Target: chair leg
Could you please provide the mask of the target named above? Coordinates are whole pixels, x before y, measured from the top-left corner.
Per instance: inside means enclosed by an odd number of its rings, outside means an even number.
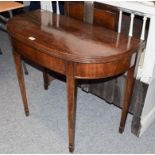
[[[28,71],[25,63],[24,60],[22,63],[25,75],[28,75]]]

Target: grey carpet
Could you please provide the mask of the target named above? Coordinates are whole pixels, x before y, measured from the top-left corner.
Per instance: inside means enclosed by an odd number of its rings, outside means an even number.
[[[3,32],[0,32],[0,46],[4,54],[0,56],[0,153],[68,153],[68,142],[67,119],[67,111],[66,107],[67,103],[66,98],[66,86],[64,82],[57,80],[53,81],[47,92],[43,88],[43,82],[42,73],[34,68],[27,65],[29,73],[29,75],[25,77],[26,87],[30,111],[30,117],[25,117],[23,109],[22,102],[18,85],[15,68],[11,52],[11,46],[7,34]],[[130,132],[131,128],[132,115],[128,115],[125,131],[122,135],[118,133],[118,129],[120,118],[121,110],[112,105],[106,103],[98,97],[86,93],[78,89],[77,104],[77,118],[76,122],[75,153],[155,153],[155,123],[153,123],[147,131],[139,139]]]

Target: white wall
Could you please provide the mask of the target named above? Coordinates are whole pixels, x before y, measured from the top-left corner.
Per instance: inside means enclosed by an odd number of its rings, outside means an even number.
[[[152,79],[148,88],[148,90],[146,96],[144,105],[141,117],[141,129],[140,134],[141,136],[143,132],[148,128],[151,123],[155,122],[155,68],[154,66],[154,70]]]
[[[30,1],[23,1],[24,6],[29,6],[30,5]]]

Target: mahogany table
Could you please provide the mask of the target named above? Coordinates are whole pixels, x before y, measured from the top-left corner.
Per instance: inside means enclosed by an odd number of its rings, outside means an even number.
[[[25,58],[43,67],[59,73],[65,75],[66,79],[68,104],[68,121],[69,143],[69,151],[73,152],[74,148],[75,118],[76,83],[78,79],[97,79],[111,77],[127,72],[126,88],[124,94],[124,100],[119,130],[121,134],[124,130],[125,124],[127,116],[134,79],[134,73],[137,54],[142,44],[140,40],[122,35],[102,27],[90,25],[66,16],[57,15],[43,10],[38,10],[32,12],[14,17],[8,22],[7,26],[9,34],[10,34],[13,47],[13,54],[16,66],[17,74],[22,98],[26,116],[28,116],[29,112],[24,81],[21,63],[22,58]]]

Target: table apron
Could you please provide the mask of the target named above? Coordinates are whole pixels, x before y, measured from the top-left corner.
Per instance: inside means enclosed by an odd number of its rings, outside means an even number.
[[[98,63],[88,64],[76,63],[74,66],[74,75],[76,78],[83,79],[94,79],[105,78],[113,76],[118,75],[126,71],[134,65],[133,63],[131,66],[131,57],[129,56],[127,56],[120,59],[110,62],[102,63]]]
[[[134,65],[134,63],[131,63],[131,60],[134,61],[130,58],[133,56],[125,56],[114,61],[112,61],[104,63],[82,63],[72,62],[55,57],[51,55],[49,55],[41,51],[39,51],[36,49],[26,45],[18,41],[14,40],[13,39],[14,50],[22,56],[34,62],[39,65],[47,68],[51,70],[55,71],[64,75],[66,75],[67,65],[69,63],[73,63],[74,77],[77,79],[94,79],[105,78],[113,76],[118,75],[126,71]]]
[[[24,44],[17,41],[13,40],[14,50],[23,57],[41,66],[46,68],[57,72],[65,75],[66,73],[65,69],[66,67],[66,62],[64,60],[57,58],[53,56],[51,56],[43,52],[39,51],[38,50]]]

